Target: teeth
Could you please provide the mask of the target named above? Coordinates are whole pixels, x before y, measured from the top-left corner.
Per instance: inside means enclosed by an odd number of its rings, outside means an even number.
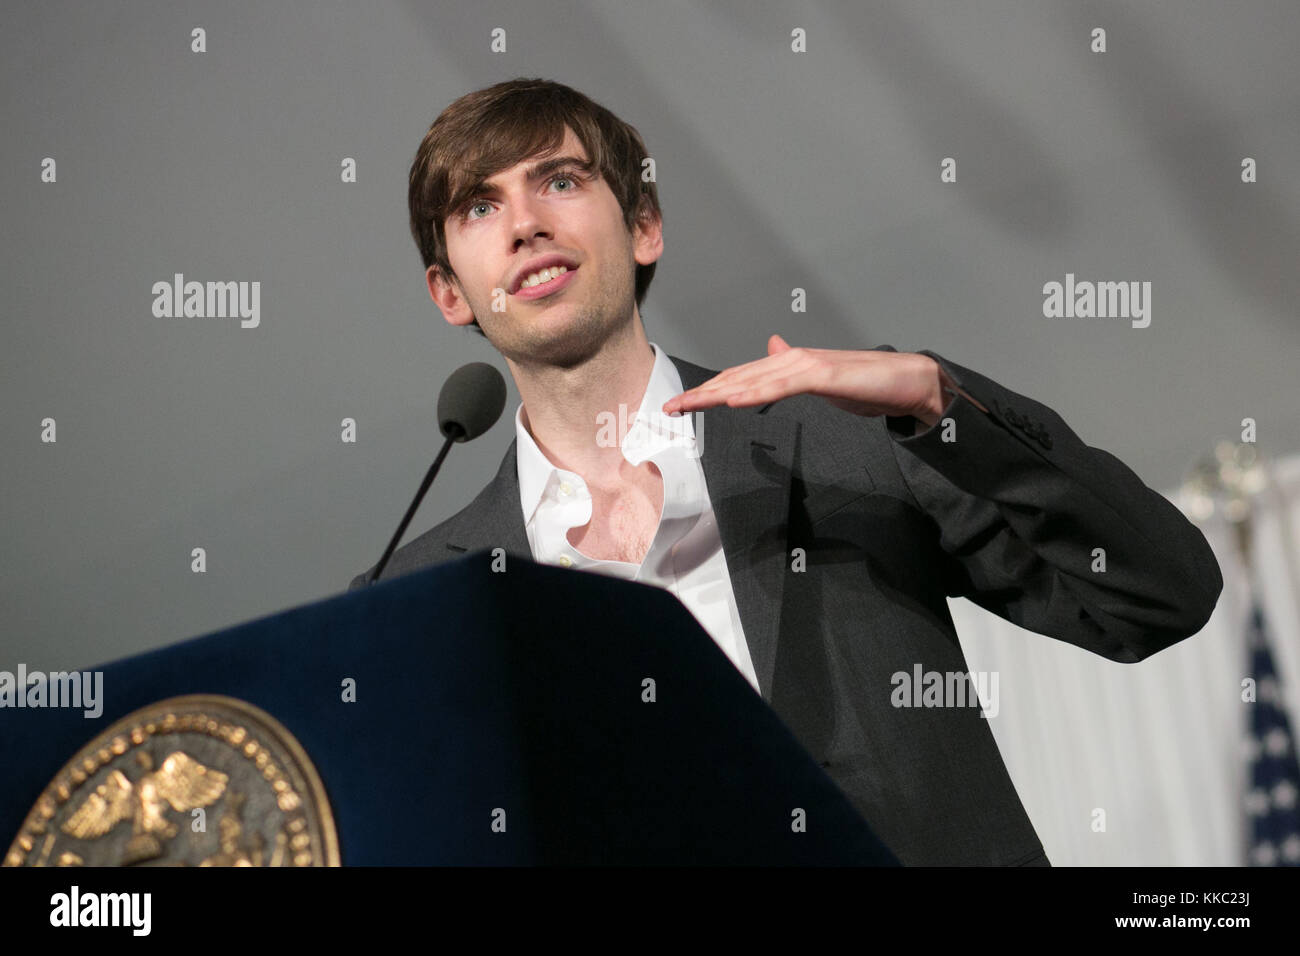
[[[552,280],[560,275],[565,274],[568,270],[566,266],[562,265],[541,270],[526,277],[520,285],[521,289],[535,286],[544,282]]]

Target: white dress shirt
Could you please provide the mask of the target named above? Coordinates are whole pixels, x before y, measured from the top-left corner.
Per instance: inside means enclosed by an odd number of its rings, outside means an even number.
[[[674,363],[652,342],[656,358],[647,387],[621,447],[625,459],[635,467],[648,460],[657,465],[663,480],[663,508],[650,548],[640,564],[589,558],[568,542],[568,530],[586,525],[592,518],[592,497],[582,476],[556,466],[541,452],[522,420],[522,402],[516,410],[517,466],[522,512],[533,558],[540,563],[572,567],[662,587],[674,593],[757,691],[758,683],[743,630],[697,446],[691,414],[669,417],[661,412],[664,403],[684,390]],[[592,422],[593,429],[616,437],[620,422]]]

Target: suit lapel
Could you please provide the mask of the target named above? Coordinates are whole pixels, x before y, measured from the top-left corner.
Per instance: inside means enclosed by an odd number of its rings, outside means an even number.
[[[770,702],[788,560],[788,526],[791,476],[798,426],[794,422],[771,419],[765,413],[770,406],[739,408],[718,406],[695,413],[694,423],[702,454],[701,460],[744,633],[763,698]],[[671,356],[686,389],[695,388],[718,373]]]
[[[503,547],[508,555],[521,556],[533,560],[522,515],[516,457],[517,439],[512,439],[495,477],[465,509],[457,515],[458,520],[454,528],[447,534],[447,549],[461,553]]]
[[[770,700],[778,641],[784,583],[788,566],[788,525],[791,475],[798,429],[796,422],[771,419],[765,413],[770,406],[739,408],[720,406],[694,413],[693,423],[702,453],[702,466],[746,640],[763,698]],[[517,441],[512,441],[494,479],[463,512],[447,540],[449,548],[463,553],[502,546],[508,554],[532,559],[520,503],[516,457]],[[718,373],[670,355],[686,390],[696,387]]]

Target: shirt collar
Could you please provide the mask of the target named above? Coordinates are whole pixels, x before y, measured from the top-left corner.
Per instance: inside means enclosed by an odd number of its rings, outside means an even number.
[[[694,433],[691,414],[670,418],[661,413],[663,404],[683,391],[680,375],[674,364],[657,344],[650,342],[655,354],[655,360],[647,386],[621,447],[625,457],[631,464],[639,465],[670,445],[693,441]],[[554,466],[540,450],[522,420],[523,402],[516,409],[515,419],[517,444],[516,453],[521,506],[526,525],[531,520],[549,485],[559,475],[573,474]]]

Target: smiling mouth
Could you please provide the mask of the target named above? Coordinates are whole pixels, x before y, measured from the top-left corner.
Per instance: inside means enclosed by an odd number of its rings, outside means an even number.
[[[564,272],[554,275],[549,279],[531,286],[522,285],[513,295],[518,298],[528,300],[539,299],[550,295],[560,290],[569,284],[578,269],[575,267]]]

